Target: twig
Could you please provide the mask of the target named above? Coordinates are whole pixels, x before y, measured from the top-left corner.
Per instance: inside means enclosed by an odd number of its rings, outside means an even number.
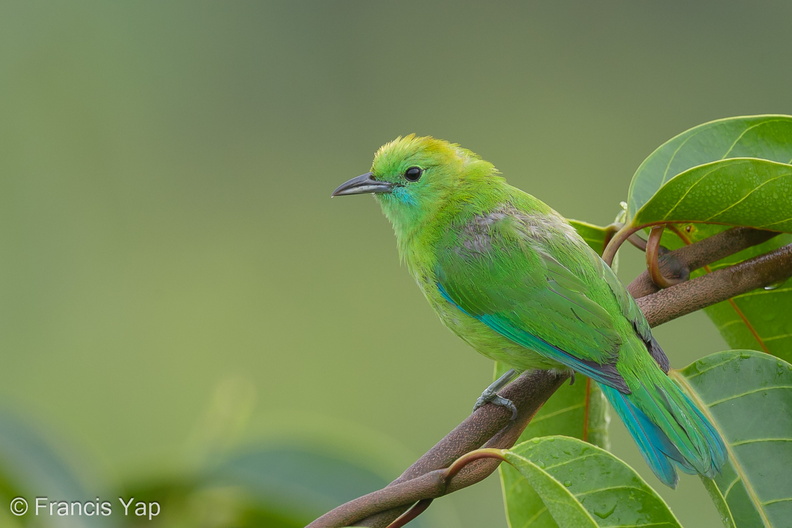
[[[512,446],[533,416],[550,396],[561,386],[568,377],[566,373],[547,371],[526,371],[501,391],[500,395],[512,401],[518,409],[518,417],[510,422],[511,413],[506,408],[489,404],[480,408],[464,420],[439,442],[422,456],[399,477],[385,488],[340,506],[309,524],[308,528],[328,528],[354,525],[358,526],[383,527],[402,513],[413,503],[425,498],[434,498],[448,492],[452,492],[482,480],[492,473],[499,463],[495,460],[483,460],[468,465],[455,476],[447,488],[440,488],[434,477],[418,480],[431,472],[448,467],[459,457],[479,447],[507,448]]]
[[[707,274],[638,299],[637,303],[653,327],[674,319],[749,291],[784,280],[792,276],[792,243],[774,251],[726,268],[722,268]]]
[[[708,264],[715,262],[740,251],[764,242],[778,235],[778,232],[765,231],[741,227],[724,231],[713,236],[658,257],[660,270],[664,277],[674,280],[680,277],[688,277],[691,272]],[[661,290],[652,280],[648,272],[644,272],[630,283],[627,290],[636,298],[641,298]]]

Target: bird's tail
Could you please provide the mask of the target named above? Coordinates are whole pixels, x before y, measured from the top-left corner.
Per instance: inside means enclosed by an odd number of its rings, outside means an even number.
[[[712,478],[720,471],[727,458],[725,446],[718,432],[684,392],[658,367],[644,370],[641,382],[634,387],[631,394],[624,394],[613,388],[601,384],[603,391],[637,443],[643,456],[653,471],[661,481],[672,488],[676,487],[678,479],[675,466],[687,473],[693,474],[697,473]]]

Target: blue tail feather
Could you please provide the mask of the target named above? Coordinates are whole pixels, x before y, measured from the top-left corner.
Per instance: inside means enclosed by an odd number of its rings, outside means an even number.
[[[682,457],[667,437],[643,412],[627,399],[626,395],[607,386],[600,385],[601,389],[627,428],[637,444],[642,455],[654,473],[662,482],[670,487],[675,488],[678,481],[678,476],[669,458],[669,453],[676,451],[674,459]]]
[[[663,387],[655,385],[653,391],[643,390],[639,393],[624,394],[610,387],[601,385],[601,389],[631,433],[647,463],[662,482],[671,487],[675,487],[678,479],[675,468],[691,474],[697,473],[713,478],[720,470],[726,459],[726,449],[718,433],[709,421],[671,380],[665,377]]]

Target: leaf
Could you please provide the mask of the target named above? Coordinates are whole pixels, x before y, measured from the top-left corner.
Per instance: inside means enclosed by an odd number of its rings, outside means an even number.
[[[714,323],[723,337],[731,348],[738,349],[750,348],[765,351],[792,363],[792,318],[784,315],[792,312],[792,280],[767,289],[758,289],[706,308],[705,312]],[[675,249],[689,243],[693,243],[725,230],[725,226],[697,224],[678,226],[675,232],[667,230],[663,237],[663,245],[670,249]],[[693,277],[746,260],[773,250],[792,242],[792,235],[782,234],[764,243],[742,251],[712,264],[706,268],[693,272]]]
[[[573,385],[566,384],[556,391],[534,417],[518,439],[518,443],[528,441],[534,438],[556,435],[561,435],[578,438],[603,447],[608,448],[608,436],[607,431],[609,407],[599,387],[588,378],[580,376]],[[545,508],[541,499],[529,484],[520,475],[513,471],[508,471],[508,466],[500,465],[500,476],[504,493],[504,502],[509,516],[514,515],[528,517]]]
[[[699,125],[680,134],[660,146],[640,165],[632,179],[628,195],[628,218],[632,218],[657,192],[667,182],[675,176],[695,167],[724,159],[742,157],[763,159],[787,164],[792,163],[792,116],[780,115],[761,115],[722,119]]]
[[[364,438],[370,445],[362,444],[360,437],[348,437],[342,445],[334,443],[347,437],[322,434],[313,438],[287,434],[283,437],[263,440],[254,446],[240,447],[230,452],[217,453],[212,458],[212,462],[194,472],[139,481],[125,493],[144,501],[157,500],[162,506],[161,524],[170,528],[187,528],[197,526],[233,526],[237,528],[297,528],[305,526],[315,518],[345,502],[385,486],[389,480],[381,474],[393,453],[377,443],[377,436]],[[207,523],[207,512],[211,512],[211,519],[220,519],[215,524]],[[416,527],[426,520],[418,519]]]
[[[629,192],[628,211],[631,227],[674,221],[678,239],[666,230],[662,244],[670,250],[706,238],[726,229],[725,224],[792,232],[792,135],[792,116],[767,115],[731,118],[704,124],[684,132],[661,146],[644,161],[634,175]],[[792,361],[792,319],[781,315],[792,311],[792,290],[785,284],[775,289],[750,292],[704,309],[731,347],[759,349]],[[783,235],[694,272],[694,277],[762,254],[792,242],[792,237]]]
[[[679,371],[672,371],[672,375],[697,401],[721,434],[727,446],[729,459],[721,474],[707,487],[721,511],[727,511],[737,528],[789,526],[789,521],[792,517],[792,479],[789,474],[792,463],[792,365],[769,355],[754,351],[738,351],[734,350],[710,355]]]
[[[207,484],[221,489],[229,486],[245,490],[250,510],[263,510],[299,520],[304,524],[313,518],[349,500],[385,486],[389,482],[375,468],[369,466],[367,457],[357,456],[354,450],[344,451],[317,444],[308,446],[290,445],[273,445],[265,447],[253,447],[232,453],[214,468],[209,470],[206,477]]]
[[[26,499],[29,507],[27,515],[18,517],[21,526],[39,526],[35,512],[35,497],[47,497],[53,500],[70,501],[93,501],[98,495],[103,500],[111,495],[105,487],[96,482],[85,482],[85,477],[91,473],[87,465],[78,466],[73,464],[54,448],[55,443],[62,445],[61,439],[45,435],[14,415],[3,411],[0,415],[0,500],[7,509],[12,499],[20,496]],[[67,526],[76,528],[103,527],[112,525],[109,517],[89,517],[77,516],[66,518],[52,516],[46,521],[45,525],[56,527]],[[81,473],[76,471],[76,467],[82,467]]]
[[[637,226],[669,222],[698,222],[736,225],[788,232],[792,232],[792,201],[787,198],[792,195],[792,165],[759,159],[741,158],[719,161],[694,167],[673,177],[661,187],[637,210],[633,212],[631,224]]]
[[[610,239],[614,228],[597,226],[586,222],[568,219],[569,222],[576,230],[591,248],[601,255],[604,250],[606,243]]]
[[[632,468],[603,449],[577,439],[560,436],[532,439],[504,452],[504,458],[512,467],[506,467],[505,472],[519,473],[519,477],[542,501],[543,507],[533,511],[515,510],[507,506],[507,514],[511,528],[571,527],[578,528],[608,526],[625,526],[680,527],[679,523],[663,500]],[[505,489],[507,496],[522,491],[518,489]],[[516,498],[508,504],[516,504]]]

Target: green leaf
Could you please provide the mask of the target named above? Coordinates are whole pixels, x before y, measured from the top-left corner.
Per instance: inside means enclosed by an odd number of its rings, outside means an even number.
[[[667,230],[662,244],[671,249],[711,236],[734,224],[783,232],[792,232],[792,133],[792,116],[765,115],[730,118],[703,124],[680,134],[660,147],[643,162],[634,175],[629,192],[627,214],[631,227],[673,222],[680,241]],[[792,290],[784,284],[775,289],[754,291],[705,309],[732,348],[757,348],[792,361],[792,318],[782,316],[792,310]],[[757,256],[792,242],[792,237],[783,235],[695,272],[695,276]]]
[[[87,478],[92,472],[89,465],[72,463],[55,446],[63,446],[62,440],[38,431],[27,422],[8,412],[1,412],[0,417],[0,503],[8,507],[12,499],[22,496],[29,504],[28,514],[7,522],[19,521],[18,526],[44,526],[34,513],[36,497],[47,497],[52,500],[71,501],[91,501],[98,496],[103,500],[114,500],[106,487],[95,480]],[[46,521],[46,526],[84,528],[114,526],[108,517],[85,517],[77,516],[66,518],[54,516]],[[8,519],[9,513],[0,514],[3,519]]]
[[[556,391],[537,413],[523,432],[517,443],[529,441],[534,438],[552,435],[561,435],[578,438],[605,448],[609,447],[607,429],[609,408],[604,396],[598,386],[588,378],[580,376],[573,385],[566,384]],[[509,471],[509,466],[501,465],[499,469],[502,487],[504,491],[504,503],[509,517],[530,518],[536,513],[544,510],[544,502],[529,483],[515,471]],[[498,375],[508,369],[498,363],[496,371]],[[538,527],[546,525],[541,523],[532,526]],[[555,526],[553,523],[545,526]]]
[[[258,500],[273,505],[284,511],[295,511],[307,516],[320,514],[344,502],[385,486],[388,482],[376,468],[370,467],[352,451],[345,452],[323,446],[273,445],[265,448],[253,447],[233,453],[209,473],[208,480],[217,483],[233,484],[241,487]]]
[[[359,437],[349,437],[343,446],[334,443],[346,437],[320,434],[318,438],[306,438],[298,435],[260,441],[254,446],[241,447],[227,453],[219,453],[212,457],[212,461],[195,472],[138,482],[126,492],[144,501],[156,500],[162,504],[161,522],[170,528],[185,528],[216,525],[205,523],[208,511],[214,519],[223,519],[216,526],[284,528],[298,528],[345,502],[385,486],[390,480],[383,475],[392,451],[387,451],[381,444],[363,445]],[[366,441],[376,442],[377,436],[366,437]],[[371,457],[381,452],[380,460]],[[426,520],[418,519],[416,527]]]
[[[787,164],[792,163],[792,116],[780,115],[761,115],[729,118],[703,124],[681,133],[656,149],[639,167],[633,177],[628,194],[628,218],[632,218],[657,192],[670,179],[694,167],[725,159],[742,157],[763,159]]]
[[[603,227],[592,224],[586,222],[568,219],[569,222],[592,249],[601,255],[607,242],[611,237],[613,229],[609,227]]]
[[[750,348],[765,351],[792,363],[792,318],[783,315],[792,313],[792,280],[781,284],[771,286],[770,289],[758,289],[706,308],[705,312],[715,324],[719,331],[731,348],[738,349]],[[678,235],[668,229],[664,235],[662,242],[664,246],[672,250],[689,243],[693,243],[711,236],[728,228],[720,225],[690,224],[677,227]],[[792,235],[782,234],[762,244],[749,248],[710,265],[704,269],[693,272],[693,277],[738,263],[773,250],[792,242]]]
[[[503,471],[517,474],[524,486],[505,490],[507,496],[522,493],[529,487],[541,501],[541,507],[535,510],[513,509],[512,505],[518,504],[517,497],[507,504],[507,517],[512,528],[575,527],[625,526],[680,527],[679,523],[660,496],[630,467],[603,449],[573,438],[554,436],[530,440],[504,452],[504,459],[512,465]]]
[[[734,525],[739,528],[788,526],[792,515],[792,479],[789,474],[792,463],[792,365],[766,354],[748,350],[720,352],[699,360],[681,371],[672,371],[672,375],[697,401],[721,434],[727,446],[729,460],[722,473],[707,487],[720,510],[729,514],[725,521],[726,526]]]
[[[702,222],[745,226],[776,231],[792,232],[792,201],[787,198],[792,195],[792,165],[759,159],[739,158],[719,161],[695,167],[673,177],[655,192],[633,215],[631,223],[635,226],[669,222]]]

